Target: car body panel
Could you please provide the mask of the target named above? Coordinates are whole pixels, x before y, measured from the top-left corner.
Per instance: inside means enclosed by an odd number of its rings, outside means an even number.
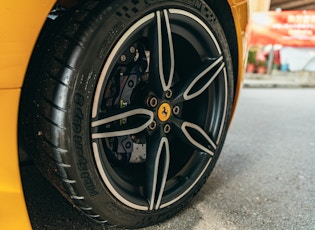
[[[1,1],[0,8],[0,26],[1,30],[0,37],[0,51],[1,49],[0,58],[0,89],[21,88],[28,62],[38,35],[42,26],[45,21],[47,16],[55,1],[51,0],[30,0],[28,1],[21,1],[17,3],[16,1]]]
[[[21,183],[18,156],[18,133],[17,135],[18,113],[21,89],[29,60],[33,50],[34,44],[51,8],[52,8],[55,2],[54,0],[41,0],[15,1],[0,1],[0,28],[1,30],[0,37],[0,103],[1,110],[0,117],[0,152],[1,156],[0,167],[0,229],[31,229],[26,207]]]
[[[17,128],[19,101],[21,89],[7,89],[5,90],[0,90],[0,105],[2,111],[0,117],[0,155],[1,153],[0,169],[0,229],[23,229],[25,225],[30,227],[21,184],[18,157]]]
[[[56,2],[53,0],[47,0],[11,1],[0,0],[0,27],[1,31],[0,36],[0,105],[1,109],[0,118],[0,152],[1,156],[0,167],[0,229],[31,229],[31,227],[24,198],[20,175],[18,153],[18,112],[20,100],[21,87],[22,87],[26,70],[37,38],[50,10]],[[247,19],[247,0],[228,0],[230,5],[235,22],[238,41],[238,49],[242,51],[245,46],[243,44]],[[244,52],[239,52],[238,75],[236,90],[234,108],[235,108],[237,100],[242,83],[244,60]]]
[[[235,21],[239,22],[235,24],[238,41],[238,50],[240,51],[238,54],[238,75],[237,84],[235,88],[235,94],[232,115],[232,119],[238,102],[238,100],[243,82],[244,68],[246,60],[245,59],[247,50],[246,47],[247,47],[246,42],[246,29],[249,16],[248,11],[249,7],[248,6],[247,0],[229,0],[230,6],[231,4],[231,10]]]

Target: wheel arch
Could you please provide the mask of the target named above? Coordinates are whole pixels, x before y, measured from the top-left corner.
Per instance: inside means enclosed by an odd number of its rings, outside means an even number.
[[[207,0],[206,2],[209,4],[216,14],[218,18],[226,36],[227,40],[229,44],[231,54],[233,62],[233,70],[235,79],[237,80],[238,74],[237,76],[238,70],[238,51],[239,53],[238,47],[237,36],[235,28],[235,23],[233,19],[232,11],[230,6],[226,0]]]
[[[233,64],[234,82],[234,96],[233,111],[231,119],[232,120],[235,110],[243,80],[244,59],[245,55],[243,41],[245,41],[244,37],[248,18],[247,11],[248,6],[246,0],[241,1],[219,0],[206,0],[206,3],[211,6],[215,13],[219,21],[226,36],[227,41],[229,45]],[[244,13],[247,15],[241,15]]]

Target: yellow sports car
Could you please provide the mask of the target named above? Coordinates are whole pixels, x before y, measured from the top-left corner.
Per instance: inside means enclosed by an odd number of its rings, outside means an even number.
[[[135,228],[151,225],[175,215],[200,189],[213,169],[221,151],[237,100],[242,80],[244,53],[243,45],[247,16],[247,0],[101,0],[87,1],[64,0],[60,1],[50,0],[8,1],[0,0],[0,105],[1,109],[0,120],[0,223],[1,229],[27,229],[31,227],[24,199],[19,170],[19,152],[27,152],[46,177],[71,203],[88,217],[103,224]]]

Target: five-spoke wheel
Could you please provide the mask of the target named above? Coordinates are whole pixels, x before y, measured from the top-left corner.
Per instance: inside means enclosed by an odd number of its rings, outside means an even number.
[[[102,71],[93,102],[91,131],[93,150],[97,167],[103,181],[117,199],[129,207],[141,210],[162,209],[174,203],[189,192],[200,179],[208,168],[222,138],[222,129],[226,126],[225,119],[227,111],[228,87],[226,64],[218,41],[206,24],[193,14],[184,10],[169,8],[156,11],[144,16],[126,31],[111,52]]]
[[[166,219],[177,213],[200,189],[210,174],[220,154],[229,124],[233,99],[233,66],[228,44],[220,24],[211,8],[202,1],[194,1],[193,6],[183,0],[169,1],[148,1],[118,0],[116,1],[89,1],[72,10],[62,11],[60,16],[54,21],[48,21],[40,38],[28,71],[28,76],[23,92],[26,108],[23,123],[24,135],[36,162],[44,173],[61,192],[79,209],[89,217],[99,222],[134,228],[150,225]]]

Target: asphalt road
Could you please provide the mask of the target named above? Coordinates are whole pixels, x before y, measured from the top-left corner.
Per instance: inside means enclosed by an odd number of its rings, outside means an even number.
[[[151,227],[146,228],[146,230],[169,229],[175,230],[234,229],[305,229],[310,230],[315,228],[315,89],[243,89],[240,101],[221,156],[215,168],[208,181],[189,207],[167,222]],[[88,220],[62,198],[55,190],[39,173],[33,165],[21,167],[28,209],[34,230],[53,229],[109,229]]]

